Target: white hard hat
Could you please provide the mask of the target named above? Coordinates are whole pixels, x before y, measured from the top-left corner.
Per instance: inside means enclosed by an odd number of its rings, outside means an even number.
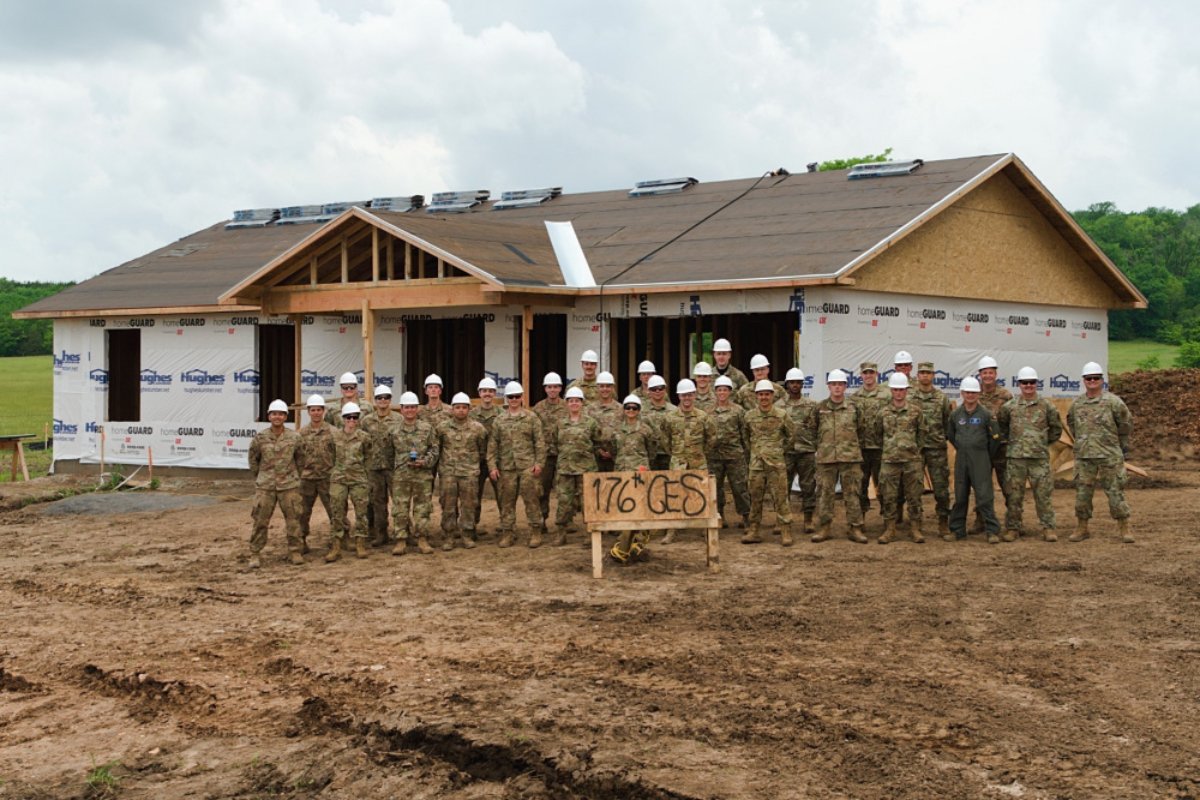
[[[840,369],[835,368],[828,373],[826,383],[847,383],[848,381],[846,373]]]
[[[695,383],[690,379],[684,378],[677,383],[676,394],[679,395],[689,393],[695,393],[697,389]]]
[[[424,384],[426,386],[431,385],[435,385],[442,386],[443,382],[441,378],[435,372],[426,377]]]
[[[525,394],[523,388],[519,382],[515,381],[509,381],[505,386],[504,393],[506,397]]]
[[[732,379],[727,376],[719,376],[714,383],[714,388],[726,387],[732,390],[734,386]]]
[[[769,380],[760,380],[755,385],[754,391],[757,392],[769,391],[774,393],[775,387],[773,383]]]
[[[566,391],[565,399],[577,399],[584,400],[585,398],[582,389],[578,387],[572,387]]]
[[[637,366],[637,373],[649,373],[653,374],[657,372],[655,365],[650,361],[644,360]]]
[[[596,385],[615,385],[615,381],[611,372],[603,371],[598,373],[596,380]]]
[[[713,372],[712,366],[706,361],[700,361],[693,367],[693,376],[711,376]]]
[[[324,398],[320,395],[314,394],[309,397],[306,404],[308,408],[317,407],[325,407],[326,403]]]
[[[491,389],[493,391],[497,389],[497,385],[494,379],[490,377],[485,377],[478,384],[477,390]]]
[[[339,385],[358,384],[358,377],[352,372],[346,372],[339,378]]]
[[[770,366],[769,361],[765,355],[757,354],[752,357],[750,363],[751,370]]]
[[[994,368],[998,369],[998,363],[992,356],[984,356],[979,360],[977,368],[979,370],[987,368]]]
[[[1088,362],[1083,367],[1081,374],[1082,376],[1097,375],[1103,376],[1104,371],[1100,364],[1096,362]]]
[[[470,405],[470,398],[465,392],[458,392],[453,397],[451,401],[451,405],[456,405],[463,404]]]
[[[413,392],[407,391],[401,394],[399,401],[399,406],[415,406],[419,405],[419,397]]]
[[[276,399],[269,404],[268,413],[275,412],[289,413],[289,409],[287,403],[281,399]]]
[[[350,414],[361,414],[361,410],[356,403],[351,402],[344,405],[341,410],[342,417]]]
[[[908,389],[910,385],[907,375],[901,372],[893,372],[888,379],[888,385],[889,389]]]
[[[906,351],[901,350],[896,353],[892,363],[897,364],[913,364],[913,359],[911,354]]]
[[[713,352],[731,352],[732,348],[730,342],[724,338],[720,338],[713,344]]]
[[[642,403],[640,398],[635,394],[628,394],[624,399],[622,403],[623,405],[632,404],[636,404],[640,407]]]
[[[981,391],[979,382],[975,377],[969,376],[963,379],[960,385],[960,391],[965,392],[977,392]]]
[[[391,397],[393,393],[391,388],[385,385],[380,385],[375,387],[373,394],[374,397],[379,397],[384,396]]]
[[[581,362],[599,363],[599,358],[597,354],[594,350],[588,349],[583,352],[580,358]]]
[[[798,381],[803,382],[805,379],[804,373],[798,368],[793,367],[788,370],[785,377],[785,382],[790,381]]]
[[[665,379],[659,375],[654,375],[648,380],[647,387],[651,389],[659,387],[666,387]]]
[[[559,374],[553,371],[546,374],[543,380],[543,386],[556,385],[563,386],[563,380]]]
[[[1038,376],[1036,370],[1028,365],[1019,369],[1017,377],[1017,381],[1028,380],[1037,380]]]

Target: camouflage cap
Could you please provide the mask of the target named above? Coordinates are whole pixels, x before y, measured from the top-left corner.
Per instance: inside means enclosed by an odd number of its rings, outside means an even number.
[[[917,367],[918,372],[934,372],[934,363],[926,361],[927,362],[920,362]]]
[[[878,372],[878,367],[876,362],[863,361],[860,365],[860,373],[862,372],[869,371]]]

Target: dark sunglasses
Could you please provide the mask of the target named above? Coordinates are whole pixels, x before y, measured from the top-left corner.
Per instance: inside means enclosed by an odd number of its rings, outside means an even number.
[[[1021,385],[1036,385],[1038,381],[1034,380],[1023,380],[1018,382]]]
[[[340,386],[342,390],[346,390],[357,389],[357,384],[354,385],[344,384]]]
[[[651,391],[666,391],[666,387],[652,387],[648,390]]]
[[[1103,376],[1084,376],[1084,381],[1099,381],[1103,379]]]
[[[343,415],[343,420],[357,420],[361,417],[357,414],[351,414],[347,415]]]
[[[636,410],[640,411],[640,406],[635,404],[631,404],[623,406],[624,410]]]

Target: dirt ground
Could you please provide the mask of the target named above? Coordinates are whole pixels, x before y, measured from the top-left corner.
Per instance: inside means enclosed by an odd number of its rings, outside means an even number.
[[[976,536],[962,543],[856,545],[847,541],[740,546],[736,529],[722,533],[721,574],[707,574],[699,535],[653,549],[649,563],[610,568],[595,582],[579,533],[567,547],[497,549],[494,535],[473,551],[394,557],[379,549],[368,559],[286,566],[280,521],[274,522],[262,570],[245,570],[250,482],[165,482],[171,498],[202,493],[210,505],[131,513],[104,501],[53,515],[10,495],[0,522],[0,798],[980,798],[1191,798],[1200,794],[1200,473],[1194,464],[1161,461],[1129,490],[1139,542],[1120,545],[1100,494],[1093,539],[1081,544],[1032,541],[989,547]],[[1073,491],[1063,483],[1053,497],[1061,528],[1072,524]],[[28,498],[72,482],[51,478],[16,491]],[[874,540],[882,525],[872,512],[866,530]],[[317,510],[314,540],[327,529]]]

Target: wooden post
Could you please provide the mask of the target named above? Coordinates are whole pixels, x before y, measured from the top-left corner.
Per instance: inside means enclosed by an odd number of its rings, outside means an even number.
[[[148,479],[151,483],[153,480],[153,470],[154,466],[152,449],[151,445],[147,447],[148,469]]]
[[[378,283],[380,279],[380,263],[379,240],[379,229],[372,227],[372,279],[373,283]]]
[[[303,403],[302,390],[302,325],[303,315],[292,315],[294,334],[294,372],[293,401],[289,405],[296,403]],[[302,427],[302,418],[297,408],[296,423],[297,431]]]
[[[315,286],[318,284],[317,263],[317,259],[316,255],[313,255],[310,260],[309,269],[310,286]]]
[[[365,392],[368,398],[373,398],[374,386],[373,353],[374,313],[370,306],[370,301],[364,298],[362,302],[362,328],[364,363],[364,376]]]
[[[407,281],[412,279],[412,253],[413,247],[411,243],[404,241],[404,279]]]
[[[706,558],[709,572],[715,574],[720,572],[719,553],[719,527],[711,527],[707,529]]]
[[[386,240],[386,276],[388,281],[394,280],[395,264],[395,258],[394,247],[395,237],[389,235]]]
[[[531,306],[527,305],[523,307],[522,322],[522,365],[521,369],[522,385],[525,391],[525,405],[528,407],[533,405],[531,399],[532,393],[530,379],[530,341],[533,328],[533,315]]]
[[[341,283],[345,284],[349,282],[349,246],[347,237],[343,237],[341,241]]]
[[[44,435],[43,450],[48,449],[49,439],[49,433],[50,427],[49,423],[44,423]]]
[[[590,528],[592,545],[592,556],[593,578],[598,579],[603,578],[603,559],[604,555],[603,551],[602,532],[599,528]]]
[[[100,444],[99,463],[101,480],[104,473],[105,457],[105,447],[106,439],[105,426],[100,426]]]

